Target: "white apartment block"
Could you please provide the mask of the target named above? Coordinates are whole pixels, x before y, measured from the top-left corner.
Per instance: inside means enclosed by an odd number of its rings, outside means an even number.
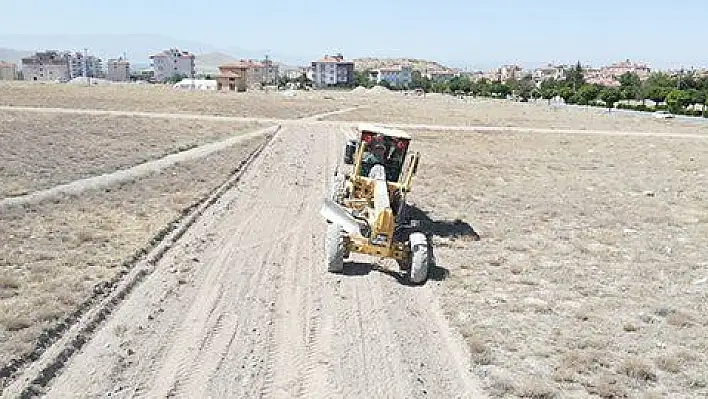
[[[449,80],[453,78],[458,75],[456,72],[449,70],[430,70],[422,74],[422,76],[427,78],[434,82],[440,82]]]
[[[106,79],[113,81],[121,82],[130,80],[130,64],[128,61],[121,58],[122,59],[109,59],[106,64]]]
[[[325,55],[322,59],[312,62],[312,78],[315,87],[321,88],[329,86],[344,85],[349,86],[354,84],[354,63],[351,61],[346,61],[342,55],[332,56]]]
[[[532,75],[535,81],[540,82],[550,79],[559,80],[565,79],[565,72],[567,67],[563,65],[559,65],[555,66],[549,63],[546,67],[538,68],[533,71]]]
[[[16,80],[18,76],[17,72],[17,68],[16,64],[0,61],[0,80]]]
[[[102,60],[94,56],[88,56],[77,52],[72,54],[70,53],[66,55],[69,63],[69,74],[70,79],[78,77],[89,77],[98,78],[103,77],[103,69]]]
[[[154,71],[154,79],[159,82],[164,82],[176,75],[192,78],[195,74],[195,56],[185,51],[181,51],[177,49],[171,49],[151,55],[150,57]]]
[[[69,62],[66,54],[62,54],[56,51],[46,51],[44,52],[38,52],[34,55],[22,59],[22,72],[24,80],[31,81],[68,81],[70,77]]]
[[[408,65],[399,65],[397,66],[380,68],[372,70],[369,75],[369,79],[374,81],[378,84],[385,81],[394,86],[405,87],[412,85],[412,66]]]

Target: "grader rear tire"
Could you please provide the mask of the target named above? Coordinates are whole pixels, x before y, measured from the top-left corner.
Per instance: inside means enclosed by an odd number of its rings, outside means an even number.
[[[410,268],[408,272],[408,281],[414,284],[423,284],[427,279],[430,265],[432,262],[432,249],[428,240],[425,234],[418,232],[416,232],[411,234],[409,239],[411,248],[411,253]]]
[[[343,271],[343,264],[345,256],[345,237],[344,232],[340,225],[333,223],[328,223],[327,228],[326,239],[325,243],[326,263],[328,272],[339,273]]]

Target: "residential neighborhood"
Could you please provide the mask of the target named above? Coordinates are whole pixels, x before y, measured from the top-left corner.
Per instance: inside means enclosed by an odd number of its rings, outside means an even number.
[[[261,89],[268,86],[319,89],[344,89],[359,86],[382,86],[392,89],[420,89],[426,91],[509,97],[520,99],[560,97],[567,103],[593,103],[600,99],[600,90],[615,89],[621,91],[618,100],[640,100],[643,105],[648,98],[659,104],[667,98],[671,89],[664,87],[660,91],[623,86],[622,79],[628,85],[627,75],[636,81],[634,85],[649,81],[657,73],[679,82],[675,88],[681,88],[681,81],[708,78],[708,69],[690,69],[675,71],[659,71],[651,69],[647,64],[627,59],[609,65],[597,67],[585,64],[548,64],[527,70],[516,64],[504,64],[486,71],[472,71],[449,67],[434,61],[411,59],[346,58],[342,53],[326,54],[304,66],[289,66],[272,59],[267,55],[260,59],[236,58],[220,53],[207,54],[199,65],[200,56],[188,50],[174,47],[147,54],[150,67],[137,67],[124,56],[110,58],[105,62],[85,49],[81,51],[65,50],[43,50],[22,58],[19,65],[9,60],[0,60],[0,80],[22,80],[32,82],[68,82],[74,80],[82,83],[97,84],[101,82],[170,84],[177,89],[228,91],[241,92]],[[562,90],[558,82],[573,82],[572,91]],[[685,107],[692,101],[700,103],[700,97],[692,100],[681,100]],[[594,87],[580,94],[581,86]],[[219,65],[204,64],[218,59]]]

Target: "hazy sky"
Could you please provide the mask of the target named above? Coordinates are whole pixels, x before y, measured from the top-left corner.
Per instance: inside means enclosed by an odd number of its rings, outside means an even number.
[[[677,66],[708,66],[708,0],[663,1],[653,0],[576,1],[570,0],[504,0],[496,1],[454,0],[420,1],[387,0],[328,1],[316,0],[267,1],[247,0],[243,1],[127,0],[116,1],[52,0],[0,0],[0,34],[28,34],[157,33],[181,39],[202,42],[225,48],[235,46],[255,50],[267,50],[311,58],[340,50],[347,57],[372,56],[403,56],[435,59],[476,67],[515,62],[532,63],[581,61],[598,65],[627,58],[647,62],[656,67]]]

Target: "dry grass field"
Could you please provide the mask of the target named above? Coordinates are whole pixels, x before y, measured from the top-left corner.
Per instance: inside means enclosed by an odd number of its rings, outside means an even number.
[[[430,282],[442,299],[449,320],[462,334],[472,352],[473,369],[493,396],[549,397],[708,397],[708,192],[708,139],[698,138],[577,134],[514,134],[420,130],[411,132],[423,157],[410,199],[434,221],[465,221],[481,236],[479,241],[440,232],[435,239],[438,265],[450,271],[446,280]],[[228,150],[163,170],[159,174],[108,189],[23,207],[0,210],[0,366],[33,350],[45,329],[56,325],[100,285],[124,272],[129,261],[186,208],[224,181],[235,166],[264,139],[253,139]],[[361,96],[319,92],[299,94],[291,98],[272,93],[185,93],[166,88],[130,86],[92,87],[57,85],[0,84],[0,105],[13,105],[186,113],[256,117],[296,118],[361,104],[363,108],[327,118],[333,120],[452,125],[472,125],[705,134],[708,138],[708,124],[668,121],[581,108],[551,108],[544,105],[481,100],[463,101],[449,97],[405,98],[397,95]],[[0,112],[0,198],[124,168],[180,150],[223,138],[256,125],[147,118]]]
[[[53,186],[126,168],[170,154],[235,135],[257,127],[257,124],[226,122],[144,118],[121,116],[60,115],[7,111],[2,111],[0,115],[0,179],[0,198],[19,195]]]
[[[6,365],[10,359],[21,357],[34,348],[44,329],[53,327],[91,295],[96,286],[111,280],[126,270],[124,264],[149,245],[152,239],[187,209],[224,181],[246,156],[262,143],[265,138],[254,138],[232,148],[212,154],[200,160],[176,165],[150,177],[102,191],[87,191],[79,197],[67,197],[30,206],[0,210],[0,269],[0,365]]]
[[[47,107],[112,110],[167,113],[181,113],[226,116],[295,119],[335,110],[339,108],[343,100],[335,101],[328,96],[317,93],[298,92],[295,97],[287,97],[275,92],[266,93],[258,92],[236,93],[232,92],[182,91],[165,86],[145,85],[119,85],[90,87],[60,84],[0,83],[0,105]]]
[[[704,139],[545,134],[517,134],[440,132],[420,131],[413,136],[423,155],[418,179],[411,198],[435,220],[461,220],[470,224],[482,238],[475,242],[462,237],[437,237],[436,253],[440,266],[450,270],[450,277],[438,286],[452,324],[460,329],[472,352],[473,368],[493,395],[533,397],[707,397],[708,389],[708,249],[704,242],[708,236],[708,148]]]
[[[685,122],[678,120],[657,120],[644,115],[640,116],[614,111],[609,115],[605,109],[593,107],[560,107],[548,106],[546,102],[532,103],[523,103],[486,99],[472,99],[462,100],[449,96],[429,95],[425,97],[409,97],[390,93],[378,95],[350,96],[361,99],[361,108],[346,113],[329,116],[326,120],[349,121],[366,121],[386,123],[426,124],[441,125],[519,127],[596,130],[612,130],[658,132],[668,131],[698,134],[708,134],[708,119],[702,123]]]

